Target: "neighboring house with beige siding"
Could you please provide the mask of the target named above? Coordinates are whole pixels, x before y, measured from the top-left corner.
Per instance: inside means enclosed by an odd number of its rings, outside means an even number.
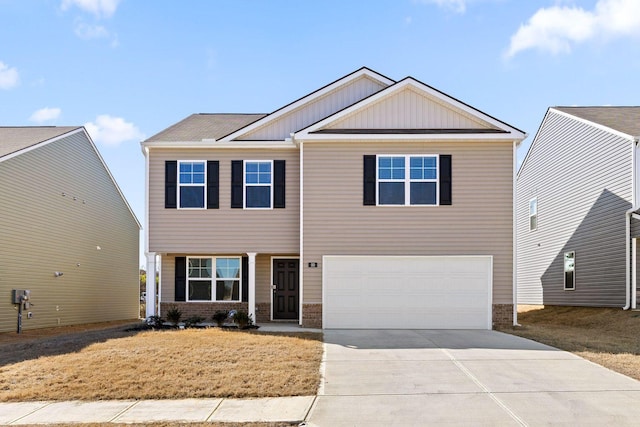
[[[24,311],[22,327],[28,329],[139,318],[139,239],[140,225],[86,131],[83,127],[0,127],[0,257],[0,331],[11,331],[17,328],[18,306],[11,301],[12,290],[31,290],[30,307]]]
[[[640,154],[638,147],[640,132],[640,107],[605,106],[601,107],[553,107],[548,109],[517,176],[517,269],[518,303],[532,304],[637,308],[637,261],[636,241],[640,236],[640,216],[636,213],[640,207]]]
[[[194,114],[141,143],[147,164],[147,272],[160,268],[160,312],[176,304],[186,315],[210,315],[221,309],[246,309],[257,322],[289,320],[304,326],[331,328],[468,328],[489,329],[494,325],[514,322],[514,193],[515,151],[525,133],[413,78],[395,81],[364,67],[269,114]],[[152,281],[148,282],[147,296],[156,294]],[[155,304],[148,303],[150,316]]]

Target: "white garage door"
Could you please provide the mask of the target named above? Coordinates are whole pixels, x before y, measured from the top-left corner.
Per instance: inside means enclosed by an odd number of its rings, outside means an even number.
[[[323,256],[323,324],[326,329],[339,328],[432,329],[491,329],[492,273],[492,256],[487,256]]]

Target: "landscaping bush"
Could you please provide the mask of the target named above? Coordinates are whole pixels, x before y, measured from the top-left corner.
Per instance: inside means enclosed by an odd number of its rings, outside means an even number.
[[[167,320],[175,326],[177,326],[182,316],[182,313],[180,309],[174,305],[167,310],[166,316]]]
[[[212,316],[212,320],[215,322],[218,327],[222,327],[227,319],[229,315],[229,312],[225,310],[220,310],[215,312]]]

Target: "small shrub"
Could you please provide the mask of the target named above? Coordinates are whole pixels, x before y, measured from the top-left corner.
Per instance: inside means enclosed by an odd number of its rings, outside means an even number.
[[[247,312],[240,310],[239,310],[235,313],[234,318],[234,320],[236,324],[237,324],[239,329],[245,329],[253,325],[253,321],[252,316],[247,313]]]
[[[218,327],[222,327],[224,324],[229,315],[229,312],[225,310],[220,310],[215,312],[212,316],[212,320],[215,321]]]
[[[153,329],[161,329],[164,324],[164,320],[159,316],[157,315],[153,315],[146,318],[146,324]]]
[[[196,315],[195,315],[185,319],[184,324],[185,322],[185,328],[193,328],[204,321],[205,319],[204,317]]]
[[[182,313],[180,309],[174,305],[168,309],[166,314],[167,320],[175,326],[177,326],[182,316]]]

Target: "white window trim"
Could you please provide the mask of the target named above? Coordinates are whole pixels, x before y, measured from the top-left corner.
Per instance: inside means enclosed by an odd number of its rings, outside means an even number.
[[[566,251],[568,252],[564,252],[563,261],[563,283],[564,287],[563,290],[566,291],[575,291],[576,287],[576,255],[575,251]],[[570,254],[568,253],[573,253],[573,261],[574,265],[573,270],[573,274],[572,276],[573,280],[572,287],[567,287],[566,278],[566,274],[567,272],[564,264],[566,256],[566,254]]]
[[[177,194],[177,209],[188,210],[206,210],[207,206],[207,160],[178,160],[177,167],[177,184],[176,188]],[[180,165],[183,163],[204,163],[204,184],[181,184],[180,179]],[[204,191],[203,203],[203,207],[181,207],[180,190],[182,186],[189,187],[203,187]]]
[[[426,207],[439,206],[440,197],[439,196],[440,191],[439,180],[440,173],[439,156],[438,154],[415,154],[380,154],[376,155],[376,206],[389,207],[407,206],[414,207]],[[405,176],[403,180],[397,179],[379,179],[379,157],[405,157]],[[436,160],[436,172],[437,177],[434,179],[410,179],[410,159],[413,157],[434,157]],[[410,204],[410,185],[414,182],[434,182],[436,185],[436,203],[432,204]],[[401,205],[397,204],[380,204],[379,187],[380,182],[404,182],[405,194],[405,203]]]
[[[201,256],[194,256],[186,256],[185,288],[185,302],[204,303],[237,303],[242,302],[243,295],[242,292],[242,257],[237,255]],[[212,277],[208,279],[206,278],[193,278],[194,281],[202,281],[211,280],[211,300],[193,300],[189,299],[189,284],[190,280],[189,273],[189,259],[211,259],[212,267]],[[230,258],[239,259],[240,263],[239,278],[216,278],[216,260],[219,258]],[[215,300],[216,292],[216,280],[237,280],[239,285],[239,300]]]
[[[528,225],[529,231],[536,231],[538,227],[538,204],[537,197],[535,197],[529,200],[528,209],[529,214],[528,217],[529,223]],[[535,215],[536,223],[536,225],[533,229],[531,226],[531,220]],[[535,213],[532,214],[532,202],[535,202]]]
[[[254,210],[272,210],[274,205],[274,164],[273,160],[243,160],[243,209]],[[270,163],[270,173],[271,175],[269,184],[247,184],[246,180],[247,174],[247,165],[250,163]],[[247,204],[246,190],[248,186],[251,187],[257,187],[262,186],[270,188],[270,207],[248,207]]]

